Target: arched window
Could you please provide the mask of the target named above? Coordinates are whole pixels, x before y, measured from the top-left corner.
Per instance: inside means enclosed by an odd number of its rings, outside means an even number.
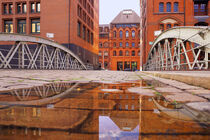
[[[119,45],[119,47],[122,47],[122,42],[120,42]]]
[[[121,39],[123,36],[123,32],[121,30],[119,36]]]
[[[135,47],[135,43],[133,41],[132,43],[132,47]]]
[[[165,3],[161,2],[159,4],[159,12],[164,12],[164,4]]]
[[[171,3],[169,1],[167,4],[167,9],[166,10],[167,12],[171,12]]]
[[[138,56],[140,56],[140,51],[138,51]]]
[[[129,56],[129,52],[128,49],[125,53],[126,56]]]
[[[130,37],[129,36],[129,31],[126,31],[126,38]]]
[[[178,12],[179,10],[179,4],[180,3],[176,2],[174,4],[174,12]]]
[[[116,38],[116,31],[113,32],[113,37]]]
[[[119,52],[119,56],[123,56],[123,51],[121,49]]]
[[[99,56],[102,56],[102,52],[100,50],[99,52]]]
[[[129,43],[127,41],[126,43],[126,47],[129,47]]]
[[[135,51],[133,49],[132,54],[132,56],[135,56]]]
[[[117,52],[115,51],[113,51],[113,56],[117,56]]]
[[[135,38],[135,31],[133,29],[132,34],[132,38]]]

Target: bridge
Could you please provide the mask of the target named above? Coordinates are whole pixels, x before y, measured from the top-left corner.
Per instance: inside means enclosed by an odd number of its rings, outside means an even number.
[[[159,35],[155,40],[150,50],[145,67],[145,70],[152,71],[161,71],[168,70],[166,71],[175,70],[206,70],[210,68],[210,27],[177,27],[168,30]]]
[[[40,37],[18,34],[14,34],[0,33],[0,42],[1,42],[5,43],[0,47],[0,68],[9,69],[49,69],[70,70],[85,70],[87,69],[83,62],[72,52],[67,48],[66,47],[51,40],[45,39]],[[5,45],[5,44],[9,44],[10,45]]]

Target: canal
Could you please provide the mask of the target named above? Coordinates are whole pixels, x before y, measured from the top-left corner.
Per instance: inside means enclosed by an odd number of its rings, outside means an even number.
[[[15,140],[29,139],[44,140],[58,139],[67,140],[71,139],[82,140],[94,139],[95,140],[120,140],[149,140],[147,139],[162,140],[167,139],[172,140],[191,139],[202,140],[209,139],[210,132],[209,119],[204,112],[193,110],[182,103],[172,102],[165,100],[161,93],[155,92],[157,93],[140,93],[139,89],[149,90],[155,87],[161,87],[165,85],[156,81],[138,80],[140,81],[132,81],[124,83],[97,83],[93,82],[87,83],[53,83],[27,89],[22,89],[4,92],[0,92],[0,139]]]

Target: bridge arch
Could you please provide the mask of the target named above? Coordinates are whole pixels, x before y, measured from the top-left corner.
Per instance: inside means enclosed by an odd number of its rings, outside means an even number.
[[[178,27],[167,30],[159,35],[155,40],[152,46],[148,55],[147,62],[145,68],[147,70],[197,70],[197,69],[201,70],[205,70],[210,68],[210,28],[208,27]]]
[[[74,53],[64,46],[58,43],[51,40],[46,39],[39,37],[27,35],[17,34],[0,33],[0,41],[3,42],[14,42],[14,43],[11,48],[6,50],[0,48],[0,68],[7,68],[11,69],[12,68],[33,69],[60,69],[67,70],[71,69],[74,70],[78,70],[87,69],[83,62],[81,61],[79,57],[74,54]]]

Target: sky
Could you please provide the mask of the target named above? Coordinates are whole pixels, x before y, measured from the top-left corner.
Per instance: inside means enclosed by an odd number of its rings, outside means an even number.
[[[139,16],[140,14],[140,9],[139,11],[140,7],[140,0],[99,0],[99,23],[102,24],[109,24],[119,13],[121,11],[125,9],[131,9],[135,11]]]

